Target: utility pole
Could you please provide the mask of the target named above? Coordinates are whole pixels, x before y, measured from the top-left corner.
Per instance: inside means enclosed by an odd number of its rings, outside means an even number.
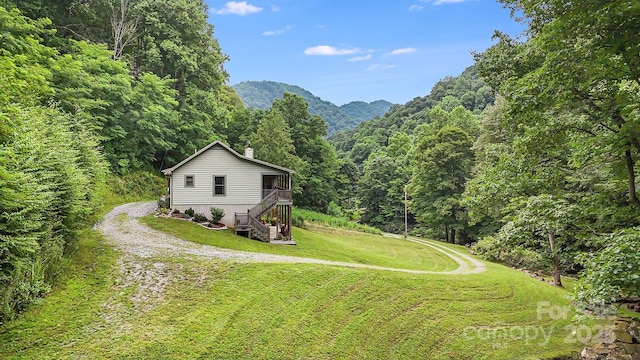
[[[404,191],[404,219],[405,227],[404,238],[406,242],[408,235],[408,230],[407,211],[407,193],[406,186],[405,184]]]

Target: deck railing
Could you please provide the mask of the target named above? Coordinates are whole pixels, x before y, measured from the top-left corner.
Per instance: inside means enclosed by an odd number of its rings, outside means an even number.
[[[236,212],[235,215],[235,224],[236,226],[241,225],[239,226],[245,225],[249,225],[249,218],[248,213],[240,213]]]
[[[291,201],[292,199],[292,192],[289,190],[277,190],[277,196],[276,200],[279,201]]]
[[[262,192],[262,197],[263,199],[269,197],[274,192],[276,192],[276,199],[279,201],[291,201],[292,197],[291,190],[275,189],[263,189]]]
[[[277,201],[277,192],[273,189],[272,192],[263,198],[261,202],[249,210],[250,217],[258,219],[267,211],[271,209]]]
[[[262,224],[259,220],[252,217],[249,217],[250,225],[256,236],[263,241],[268,241],[269,239],[269,228],[265,225]]]
[[[277,205],[278,201],[285,201],[290,202],[292,198],[291,190],[269,189],[267,190],[263,190],[263,198],[261,202],[252,208],[246,213],[235,213],[235,222],[236,226],[249,226],[256,237],[263,241],[269,241],[269,228],[260,221],[263,214],[272,209]]]

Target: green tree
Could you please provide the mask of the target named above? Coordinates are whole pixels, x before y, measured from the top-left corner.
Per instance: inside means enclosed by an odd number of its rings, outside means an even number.
[[[512,113],[525,113],[533,110],[551,114],[549,118],[582,134],[582,144],[603,156],[610,157],[609,164],[625,169],[627,198],[630,204],[640,205],[636,192],[636,174],[635,165],[640,149],[640,123],[637,116],[637,88],[640,77],[637,64],[638,37],[635,25],[629,20],[639,18],[638,4],[631,5],[626,1],[597,2],[591,1],[579,6],[569,6],[560,1],[505,0],[504,3],[515,11],[521,11],[525,14],[532,38],[525,43],[519,43],[503,35],[499,35],[500,42],[485,53],[477,56],[479,72],[486,78],[500,79],[495,84],[499,90],[511,103]],[[565,116],[567,112],[580,116]]]
[[[52,33],[46,29],[50,23],[45,20],[34,21],[22,16],[18,10],[8,11],[0,6],[0,30],[2,37],[0,44],[0,77],[8,81],[0,90],[0,321],[11,318],[48,291],[52,280],[59,271],[63,254],[73,249],[79,229],[91,223],[100,200],[99,190],[104,186],[106,167],[98,148],[98,140],[86,119],[79,116],[71,116],[54,107],[44,107],[52,98],[55,89],[51,84],[57,65],[57,51],[42,44],[42,37]]]
[[[362,176],[359,181],[358,188],[359,205],[364,209],[360,220],[365,223],[385,230],[389,230],[393,220],[388,218],[389,214],[390,202],[394,202],[402,206],[402,198],[393,198],[389,196],[390,184],[396,177],[397,166],[392,158],[383,154],[378,155],[373,155],[365,162]]]
[[[478,147],[485,155],[478,175],[469,186],[471,217],[477,219],[480,213],[491,218],[511,224],[526,228],[526,223],[512,223],[510,219],[524,210],[518,205],[545,196],[551,196],[558,212],[566,208],[577,209],[563,227],[563,235],[556,253],[570,258],[580,250],[589,249],[583,240],[589,232],[616,233],[618,229],[638,226],[638,197],[636,193],[636,161],[640,155],[638,105],[639,61],[637,57],[639,36],[635,22],[640,16],[640,5],[626,1],[588,1],[576,6],[561,1],[503,0],[514,13],[521,14],[529,35],[526,41],[520,42],[500,33],[496,34],[498,43],[482,54],[476,54],[476,65],[481,76],[505,98],[503,111],[486,125]],[[550,218],[543,213],[528,212],[539,224]]]
[[[273,109],[268,111],[258,126],[256,132],[252,134],[249,140],[254,150],[255,158],[297,171],[293,182],[293,194],[301,194],[301,189],[298,172],[300,172],[303,165],[302,161],[296,156],[289,128],[282,115],[278,110]]]
[[[329,204],[337,199],[335,188],[336,174],[340,165],[335,150],[324,138],[326,134],[327,125],[318,115],[311,116],[308,110],[308,106],[300,95],[285,93],[282,99],[273,100],[271,111],[278,111],[283,117],[291,132],[291,138],[295,149],[295,153],[303,162],[296,179],[301,187],[301,192],[294,196],[294,201],[298,206],[318,211],[326,211]]]
[[[310,154],[317,145],[316,140],[326,135],[327,124],[318,116],[313,116],[309,113],[307,104],[301,96],[289,93],[285,93],[282,99],[277,99],[273,101],[271,108],[280,111],[291,130],[293,143],[297,153],[300,157],[305,158],[305,154]]]
[[[140,75],[133,85],[129,106],[122,122],[126,135],[120,142],[113,138],[110,142],[114,151],[110,152],[110,156],[119,156],[116,162],[124,169],[131,168],[135,170],[143,169],[150,164],[160,164],[157,168],[163,168],[164,159],[168,151],[176,147],[179,140],[177,130],[182,122],[178,111],[177,91],[171,88],[172,79],[168,78],[162,79],[153,74],[146,73]]]
[[[116,159],[119,153],[126,150],[116,146],[111,142],[116,142],[127,137],[124,122],[133,120],[124,116],[129,105],[132,91],[131,78],[128,73],[128,67],[125,62],[112,60],[112,54],[105,46],[69,40],[68,45],[68,53],[57,58],[53,66],[53,75],[51,81],[55,90],[54,99],[64,111],[86,119],[92,130],[102,138],[105,148],[105,153],[113,154]],[[120,165],[116,162],[112,162],[116,168]]]
[[[221,132],[221,136],[226,139],[232,148],[241,153],[247,147],[252,146],[250,138],[256,130],[260,122],[266,115],[266,110],[256,110],[244,107],[236,107],[231,110],[230,117],[227,127]]]
[[[459,128],[451,127],[444,127],[434,135],[424,137],[419,141],[414,153],[413,166],[414,171],[409,184],[408,191],[412,198],[409,205],[419,223],[434,229],[444,230],[444,238],[450,242],[454,242],[456,238],[456,231],[466,229],[466,212],[460,201],[466,182],[470,178],[474,160],[474,155],[472,149],[473,142],[469,135]]]

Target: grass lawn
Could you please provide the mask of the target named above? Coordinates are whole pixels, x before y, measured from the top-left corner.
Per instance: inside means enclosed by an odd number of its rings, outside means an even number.
[[[115,253],[95,232],[86,231],[68,272],[45,301],[26,312],[21,319],[0,327],[0,359],[113,359],[233,359],[246,358],[269,359],[386,359],[503,359],[554,358],[580,351],[587,332],[598,330],[598,324],[591,320],[576,324],[565,290],[555,288],[501,265],[487,263],[487,272],[469,275],[422,275],[305,264],[250,264],[190,257],[173,258],[131,259]],[[375,243],[353,255],[347,252],[358,241],[342,234],[310,233],[295,228],[294,237],[301,242],[299,247],[272,246],[245,240],[244,245],[230,233],[221,234],[216,245],[254,251],[270,248],[272,252],[345,261],[367,261],[377,264],[420,267],[420,261],[402,259],[402,254],[418,251],[424,256],[431,250],[398,240],[366,237]],[[394,256],[377,254],[383,241],[400,242]],[[179,225],[170,222],[145,219],[155,227]]]
[[[187,221],[168,218],[156,218],[150,215],[141,219],[144,223],[153,228],[183,239],[203,244],[237,250],[339,261],[389,267],[420,270],[440,271],[455,270],[459,265],[441,252],[434,251],[422,245],[372,234],[328,228],[318,228],[312,231],[294,227],[292,234],[297,246],[274,245],[234,235],[233,230],[221,231],[209,230]]]

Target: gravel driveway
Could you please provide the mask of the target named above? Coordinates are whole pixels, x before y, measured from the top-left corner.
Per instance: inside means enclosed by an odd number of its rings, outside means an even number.
[[[422,240],[418,242],[446,254],[460,265],[456,270],[443,272],[400,269],[361,264],[306,258],[231,250],[189,242],[150,228],[139,222],[137,218],[151,214],[156,208],[156,202],[146,202],[142,203],[131,203],[119,206],[107,214],[101,222],[96,225],[97,229],[101,231],[111,244],[126,254],[147,258],[154,256],[164,256],[168,257],[186,255],[193,255],[202,257],[249,262],[276,263],[308,263],[356,268],[362,268],[420,274],[454,274],[477,273],[485,270],[484,265],[479,261],[459,252]]]

